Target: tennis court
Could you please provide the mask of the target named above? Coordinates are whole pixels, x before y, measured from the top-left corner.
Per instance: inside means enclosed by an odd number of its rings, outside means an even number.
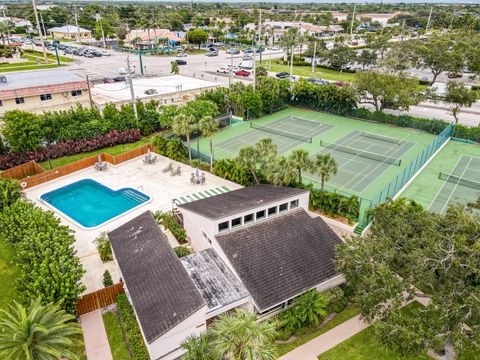
[[[221,142],[215,144],[216,148],[231,154],[236,155],[242,147],[253,145],[264,138],[271,138],[274,144],[278,146],[279,153],[285,153],[305,142],[312,143],[312,138],[334,127],[334,125],[306,119],[296,116],[287,116],[265,125],[258,125],[253,122],[249,123],[250,130]]]
[[[480,193],[480,157],[463,154],[458,160],[452,171],[439,172],[438,176],[438,180],[444,183],[429,206],[429,211],[435,212],[441,214],[445,212],[450,204],[466,204],[470,202],[474,202]]]
[[[319,141],[320,149],[315,154],[321,154],[330,153],[335,159],[338,166],[338,173],[328,181],[339,190],[348,189],[357,192],[361,192],[392,166],[400,166],[402,162],[402,157],[415,143],[396,138],[363,131],[355,130],[345,136],[334,143],[323,140]],[[316,175],[309,174],[308,177],[318,181],[321,179]]]

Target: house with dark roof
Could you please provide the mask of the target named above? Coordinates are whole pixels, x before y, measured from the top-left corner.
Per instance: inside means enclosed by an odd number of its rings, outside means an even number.
[[[265,185],[257,185],[178,205],[178,209],[195,253],[179,259],[150,212],[144,213],[108,234],[114,255],[120,269],[127,295],[133,307],[151,358],[168,360],[177,358],[183,354],[182,343],[188,336],[196,336],[205,331],[215,317],[232,309],[239,308],[257,313],[260,320],[269,317],[288,307],[298,296],[311,289],[322,291],[343,283],[345,278],[335,270],[335,246],[342,241],[319,216],[312,216],[308,211],[309,190]]]

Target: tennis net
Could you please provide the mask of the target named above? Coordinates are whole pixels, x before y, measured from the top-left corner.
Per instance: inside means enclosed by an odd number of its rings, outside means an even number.
[[[475,189],[480,190],[480,182],[478,182],[468,179],[453,175],[441,172],[439,174],[439,179],[442,180],[453,183],[458,184]]]
[[[252,122],[250,122],[250,128],[282,136],[297,140],[304,142],[312,143],[312,137],[304,136],[297,134],[281,130],[263,125],[257,125]]]
[[[396,144],[400,144],[401,142],[401,140],[389,137],[371,133],[366,132],[362,132],[361,135],[368,138],[380,140],[391,143]]]
[[[367,151],[346,146],[338,144],[332,143],[327,142],[323,140],[320,140],[320,145],[327,148],[334,150],[351,154],[370,159],[391,164],[393,165],[400,166],[401,164],[401,159],[391,157],[374,153]]]

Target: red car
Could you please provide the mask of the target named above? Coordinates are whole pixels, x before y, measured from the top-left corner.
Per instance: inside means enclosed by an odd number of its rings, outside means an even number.
[[[240,76],[242,76],[246,77],[250,75],[250,72],[245,70],[241,70],[236,72],[235,71],[235,75]]]
[[[341,81],[340,81],[333,82],[334,85],[340,87],[348,86],[349,84],[349,83]]]

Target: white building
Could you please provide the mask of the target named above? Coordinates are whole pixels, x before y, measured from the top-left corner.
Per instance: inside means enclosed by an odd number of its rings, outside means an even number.
[[[149,211],[109,233],[111,245],[125,283],[126,291],[134,309],[151,359],[173,360],[183,354],[182,343],[187,336],[196,336],[205,331],[216,316],[238,307],[257,313],[260,319],[266,319],[289,306],[294,298],[311,289],[322,291],[342,283],[344,279],[334,267],[335,247],[341,240],[320,217],[312,217],[308,212],[309,190],[265,185],[257,185],[178,205],[179,215],[196,252],[179,260]]]

